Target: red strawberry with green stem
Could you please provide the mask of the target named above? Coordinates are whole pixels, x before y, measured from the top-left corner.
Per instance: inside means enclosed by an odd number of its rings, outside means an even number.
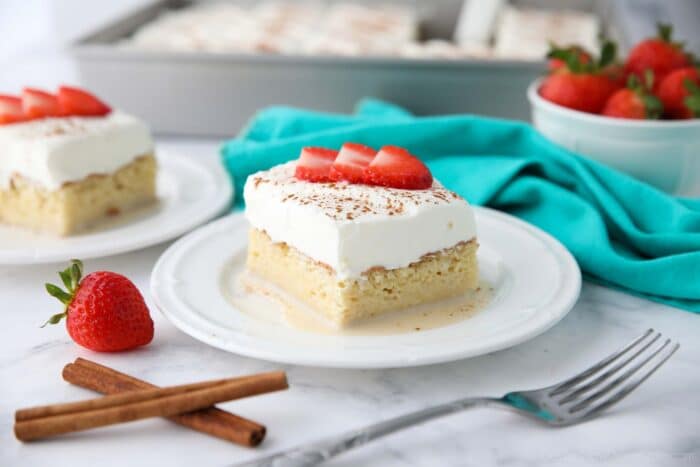
[[[673,71],[666,76],[658,88],[658,95],[663,103],[666,116],[672,118],[679,119],[700,118],[700,72],[697,68],[691,67],[687,67]]]
[[[663,106],[660,100],[652,93],[653,83],[653,74],[649,69],[647,71],[644,84],[640,82],[636,75],[630,75],[627,87],[617,91],[608,99],[601,115],[617,118],[638,119],[656,119],[660,118],[663,112]]]
[[[570,72],[567,62],[574,60],[574,69],[580,69],[579,64],[586,66],[591,64],[594,60],[592,54],[582,47],[577,45],[573,45],[566,47],[559,47],[551,42],[549,51],[547,55],[548,61],[548,70],[550,74]],[[600,69],[600,73],[619,83],[623,87],[625,83],[623,65],[613,58]]]
[[[566,62],[567,73],[554,73],[545,78],[539,90],[540,95],[545,99],[565,107],[589,113],[599,113],[603,108],[607,100],[614,92],[620,88],[620,84],[615,80],[610,78],[605,70],[615,62],[616,52],[616,47],[614,43],[608,41],[603,44],[599,59],[594,62],[584,63],[575,51],[562,51],[554,56]]]
[[[643,80],[646,70],[652,70],[658,87],[667,74],[676,69],[692,65],[692,57],[684,50],[683,43],[672,41],[672,26],[664,24],[657,24],[658,33],[657,37],[647,39],[642,41],[633,47],[628,56],[625,66],[626,75],[633,74]]]
[[[103,352],[114,352],[130,349],[150,343],[154,335],[153,322],[143,298],[136,286],[127,278],[119,274],[103,271],[93,272],[82,278],[83,266],[79,260],[72,260],[71,265],[65,270],[58,273],[67,291],[53,284],[46,284],[46,290],[65,305],[64,311],[51,317],[46,324],[58,324],[65,316],[68,333],[76,343],[91,350]]]
[[[573,45],[566,47],[560,47],[553,43],[550,43],[550,49],[547,55],[548,61],[548,69],[550,73],[563,72],[568,71],[567,61],[571,55],[576,57],[577,62],[585,64],[590,64],[593,60],[592,55],[582,47],[577,45]]]

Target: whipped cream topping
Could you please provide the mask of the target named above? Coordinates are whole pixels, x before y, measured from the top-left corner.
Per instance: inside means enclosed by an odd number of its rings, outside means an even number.
[[[464,199],[435,182],[431,188],[424,190],[408,190],[344,183],[312,183],[296,179],[293,173],[297,162],[293,161],[249,176],[244,189],[246,208],[245,215],[253,227],[266,232],[274,242],[283,242],[333,269],[339,278],[360,277],[364,272],[378,267],[392,269],[405,267],[421,259],[424,255],[436,252],[475,238],[476,228],[473,210]]]
[[[133,161],[136,157],[153,152],[153,144],[148,127],[141,120],[117,111],[103,117],[72,117],[50,118],[0,126],[0,188],[7,188],[13,175],[17,174],[49,190],[59,189],[64,183],[81,180],[90,175],[111,173]]]

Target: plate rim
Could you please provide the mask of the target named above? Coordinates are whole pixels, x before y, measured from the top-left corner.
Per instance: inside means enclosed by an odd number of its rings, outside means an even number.
[[[36,250],[28,250],[23,254],[6,255],[0,248],[0,266],[13,266],[49,264],[67,261],[75,257],[83,259],[92,259],[112,256],[139,250],[156,245],[181,236],[199,227],[223,213],[231,205],[234,194],[233,182],[220,164],[210,163],[198,157],[190,156],[167,150],[158,150],[156,154],[159,170],[169,174],[168,168],[175,165],[194,166],[207,172],[218,182],[216,192],[211,197],[212,201],[216,195],[216,202],[211,204],[196,217],[187,222],[175,223],[166,228],[148,231],[132,240],[133,237],[129,237],[121,243],[101,252],[96,249],[80,251],[79,247],[75,249],[75,253],[57,252],[44,252],[37,254]],[[100,233],[109,233],[109,229]],[[16,228],[21,231],[21,227]]]
[[[159,281],[160,271],[165,269],[169,261],[177,257],[182,246],[197,240],[221,229],[222,224],[234,222],[243,216],[243,212],[239,211],[207,224],[191,232],[174,243],[161,255],[154,266],[150,278],[150,291],[157,309],[179,330],[205,344],[237,355],[285,364],[330,368],[367,369],[414,367],[454,361],[486,354],[518,345],[547,331],[564,318],[573,308],[579,297],[582,281],[580,269],[572,254],[556,239],[539,228],[513,216],[490,208],[474,206],[479,215],[484,215],[498,218],[523,229],[543,242],[554,251],[555,256],[563,271],[568,270],[571,275],[564,280],[558,292],[537,316],[535,323],[524,332],[508,339],[497,339],[476,349],[471,348],[448,351],[424,359],[379,357],[371,363],[349,359],[336,359],[332,361],[319,357],[287,356],[279,352],[275,353],[241,344],[225,345],[216,339],[211,339],[206,330],[199,328],[183,319],[176,313],[169,313],[159,293],[159,287],[167,286],[169,280]],[[180,305],[192,309],[186,304],[180,303]]]

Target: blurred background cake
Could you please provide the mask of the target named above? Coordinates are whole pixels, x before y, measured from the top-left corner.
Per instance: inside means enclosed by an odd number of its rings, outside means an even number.
[[[0,223],[14,225],[64,236],[74,234],[105,219],[124,214],[135,208],[154,201],[156,196],[156,164],[152,140],[147,125],[137,118],[112,109],[87,92],[73,87],[62,86],[56,94],[26,87],[20,96],[0,95]]]

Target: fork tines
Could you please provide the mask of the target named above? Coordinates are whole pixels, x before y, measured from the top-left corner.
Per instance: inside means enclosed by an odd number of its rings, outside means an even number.
[[[554,387],[547,395],[572,415],[586,417],[596,414],[618,402],[635,389],[649,377],[678,350],[679,344],[668,339],[662,339],[662,334],[650,329],[617,352],[576,376]]]

